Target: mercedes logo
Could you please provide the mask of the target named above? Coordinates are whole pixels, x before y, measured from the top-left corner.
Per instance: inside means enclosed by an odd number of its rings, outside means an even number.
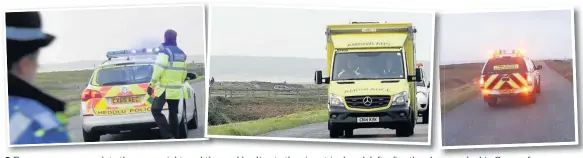
[[[366,106],[370,106],[373,102],[372,98],[368,96],[363,99],[363,104]]]
[[[121,93],[122,92],[123,94],[127,94],[129,91],[127,87],[122,87]]]

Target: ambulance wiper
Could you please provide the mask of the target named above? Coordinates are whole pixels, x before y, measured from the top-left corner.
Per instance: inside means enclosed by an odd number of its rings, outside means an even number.
[[[349,78],[347,79],[342,79],[345,80],[375,80],[378,78]]]

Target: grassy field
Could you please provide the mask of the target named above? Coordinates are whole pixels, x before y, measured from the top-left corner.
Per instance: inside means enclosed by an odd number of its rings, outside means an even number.
[[[327,110],[316,110],[312,111],[299,112],[282,116],[275,117],[257,120],[227,124],[212,126],[208,127],[208,133],[214,135],[221,135],[244,136],[254,136],[273,131],[278,130],[288,129],[307,124],[322,122],[327,121]]]
[[[35,85],[41,89],[45,92],[66,102],[67,102],[67,105],[65,113],[67,116],[71,116],[78,115],[80,108],[80,104],[81,94],[83,90],[87,85],[89,79],[93,72],[93,70],[80,70],[78,71],[71,71],[51,72],[39,73],[36,80]],[[198,75],[201,74],[198,78],[188,82],[192,83],[204,80],[204,68],[195,66],[195,64],[189,64],[188,72],[193,72]]]
[[[551,69],[559,73],[560,74],[572,83],[573,83],[573,74],[572,59],[568,59],[570,60],[548,60],[544,61],[547,66],[549,66],[549,69]]]
[[[444,114],[449,111],[453,109],[457,106],[470,99],[477,96],[479,93],[478,83],[483,63],[469,63],[467,64],[443,65],[439,66],[440,80],[441,111],[443,115]]]
[[[296,126],[312,123],[326,121],[325,113],[321,112],[326,110],[326,102],[327,98],[325,86],[306,85],[263,82],[217,82],[212,86],[209,107],[209,134],[230,135],[255,135],[280,129],[292,128]],[[294,88],[292,90],[276,89],[273,87],[281,87],[281,85]],[[279,123],[274,124],[275,120]]]

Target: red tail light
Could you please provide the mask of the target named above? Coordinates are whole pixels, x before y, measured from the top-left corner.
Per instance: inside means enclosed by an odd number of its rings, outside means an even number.
[[[82,92],[82,101],[86,101],[92,98],[101,98],[102,96],[100,92],[96,90],[86,89]]]

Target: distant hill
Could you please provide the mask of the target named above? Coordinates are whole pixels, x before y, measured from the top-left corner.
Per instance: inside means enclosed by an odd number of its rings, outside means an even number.
[[[210,76],[215,78],[216,81],[259,81],[278,82],[299,83],[313,83],[314,72],[317,70],[326,70],[326,59],[316,59],[292,57],[267,57],[245,56],[210,56]],[[428,68],[430,65],[428,61],[420,61]],[[428,74],[430,72],[426,70]]]
[[[39,72],[44,72],[65,71],[86,70],[94,69],[93,68],[99,65],[104,61],[107,59],[102,59],[104,60],[89,60],[73,62],[66,63],[52,64],[42,64],[39,69]],[[190,63],[204,63],[204,56],[202,55],[188,55],[187,62]]]

